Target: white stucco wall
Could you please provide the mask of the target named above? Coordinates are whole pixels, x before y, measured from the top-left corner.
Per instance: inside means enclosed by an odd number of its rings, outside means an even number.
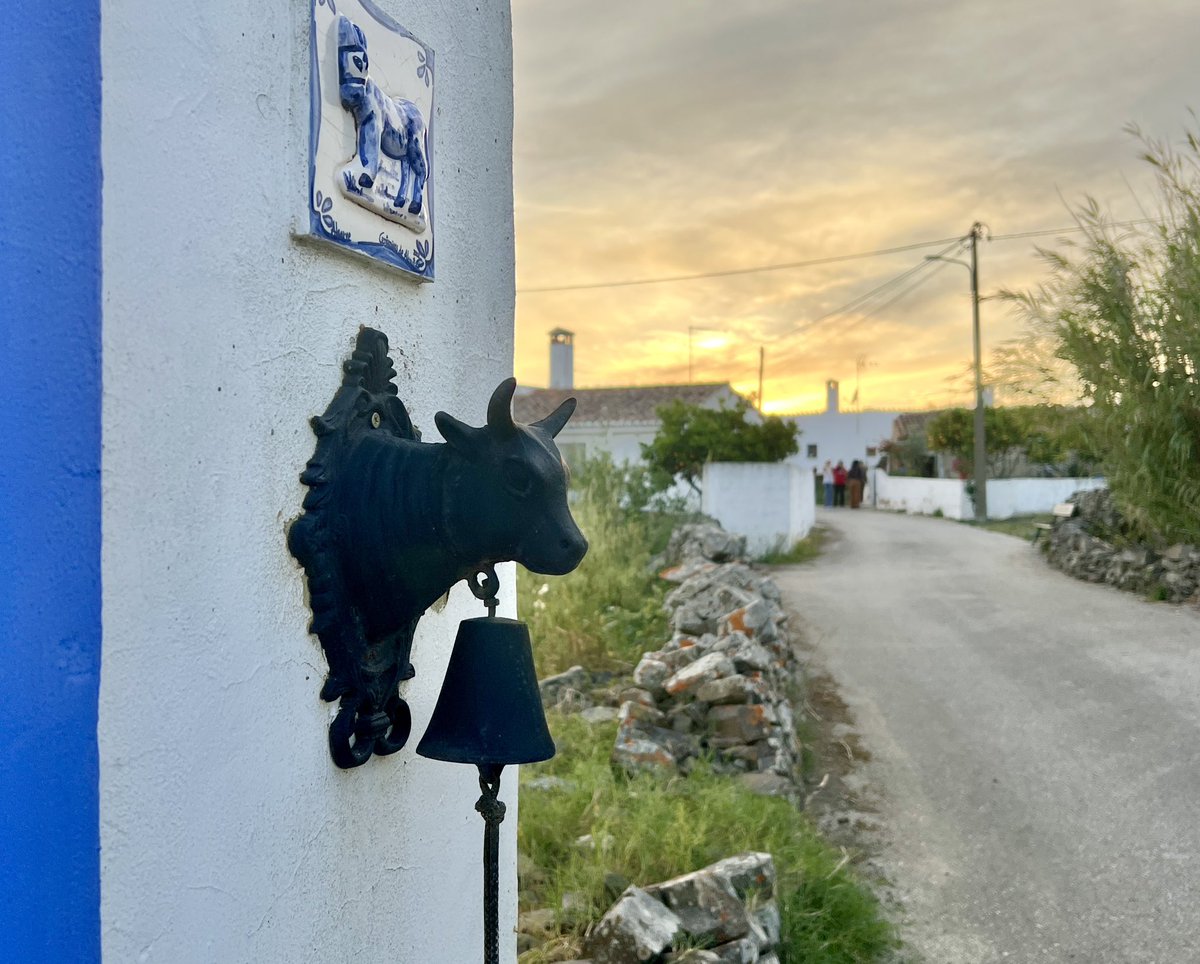
[[[753,555],[760,555],[777,548],[786,549],[809,533],[815,520],[815,509],[810,478],[794,466],[784,463],[707,463],[703,470],[701,510],[716,519],[726,530],[747,536],[748,551]]]
[[[1014,478],[989,480],[987,488],[987,505],[989,519],[1005,519],[1015,516],[1049,512],[1054,505],[1064,501],[1075,492],[1107,488],[1107,481],[1102,478]]]
[[[871,472],[873,491],[870,502],[875,507],[914,514],[933,515],[940,511],[943,516],[953,519],[971,518],[973,511],[961,480],[896,476],[890,476],[883,469],[876,469]]]
[[[874,503],[878,508],[917,514],[935,514],[939,508],[945,517],[955,519],[974,518],[973,504],[966,494],[964,482],[958,479],[945,479],[890,476],[883,470],[874,470],[872,474],[876,488]],[[1012,478],[989,480],[987,484],[988,519],[1000,520],[1015,516],[1049,512],[1053,507],[1077,491],[1105,488],[1107,484],[1103,478]]]
[[[430,716],[458,621],[483,611],[461,584],[444,610],[425,617],[413,648],[418,677],[404,686],[415,719],[409,748],[349,772],[329,760],[326,731],[332,709],[317,697],[327,666],[309,622],[302,574],[285,547],[285,526],[299,511],[304,490],[298,479],[315,442],[307,421],[331,400],[360,323],[378,326],[390,336],[401,397],[427,439],[438,440],[432,416],[439,407],[480,425],[491,388],[512,370],[511,34],[508,0],[432,5],[409,0],[376,1],[437,51],[437,281],[427,286],[292,235],[292,214],[304,204],[308,116],[308,10],[303,0],[174,4],[113,0],[105,4],[103,31],[104,266],[103,657],[100,714],[103,949],[106,961],[327,963],[353,960],[437,964],[481,959],[482,821],[472,808],[479,791],[473,769],[417,759],[412,751]],[[514,961],[516,773],[504,775],[509,815],[502,827],[501,959]],[[505,567],[502,614],[514,612],[511,567]]]

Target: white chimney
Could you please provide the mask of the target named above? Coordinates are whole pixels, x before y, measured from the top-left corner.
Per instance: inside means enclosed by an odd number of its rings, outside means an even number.
[[[550,380],[549,387],[556,389],[574,389],[573,378],[573,343],[574,333],[561,328],[556,328],[550,332]]]
[[[829,379],[826,383],[827,402],[826,409],[826,413],[837,413],[839,409],[839,382],[835,380]]]

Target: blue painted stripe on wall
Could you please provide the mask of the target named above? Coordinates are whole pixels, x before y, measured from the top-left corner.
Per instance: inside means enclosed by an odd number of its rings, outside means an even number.
[[[88,962],[100,958],[97,711],[101,642],[100,552],[101,344],[100,0],[48,3],[43,0],[18,0],[6,8],[7,29],[0,31],[0,407],[5,423],[0,444],[0,959],[25,962]]]

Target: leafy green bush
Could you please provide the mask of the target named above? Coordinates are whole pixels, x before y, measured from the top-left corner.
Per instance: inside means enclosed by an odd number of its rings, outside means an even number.
[[[522,789],[517,843],[527,862],[521,897],[523,907],[561,907],[563,894],[572,894],[581,912],[560,922],[570,939],[579,940],[586,923],[599,917],[614,900],[605,890],[605,874],[615,873],[641,886],[686,873],[744,850],[769,851],[777,868],[785,961],[812,964],[838,964],[873,960],[895,944],[892,928],[880,918],[877,901],[855,879],[842,853],[823,843],[806,818],[784,799],[755,796],[729,777],[714,774],[702,764],[688,776],[666,780],[646,774],[633,780],[612,771],[609,762],[616,724],[590,726],[578,717],[551,714],[551,725],[559,751],[554,760],[522,769],[522,781],[549,774],[567,781],[566,789]],[[587,833],[593,837],[594,848],[578,847],[576,840]],[[532,951],[521,960],[537,964],[540,955]]]
[[[1009,477],[1022,460],[1067,474],[1094,475],[1097,459],[1089,444],[1087,433],[1093,414],[1089,408],[1042,404],[985,409],[985,436],[989,478]],[[973,475],[974,445],[974,411],[966,408],[944,410],[931,420],[927,428],[928,445],[932,449],[952,455],[961,474],[968,476]]]
[[[1027,437],[1027,424],[1017,409],[1003,408],[986,408],[985,413],[984,433],[988,477],[1003,478],[1010,476]],[[964,478],[974,474],[974,409],[956,408],[942,411],[927,425],[927,438],[930,449],[953,455],[957,469]]]
[[[681,477],[694,488],[707,461],[755,462],[777,462],[798,451],[798,427],[777,417],[763,416],[760,422],[747,421],[749,406],[743,399],[731,408],[710,409],[677,401],[658,409],[661,425],[653,441],[642,445],[643,456],[648,464],[659,487],[666,488],[677,477]]]

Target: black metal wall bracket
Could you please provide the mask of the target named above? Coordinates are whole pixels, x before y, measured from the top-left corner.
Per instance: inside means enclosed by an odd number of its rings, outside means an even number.
[[[491,395],[485,427],[474,428],[440,411],[434,420],[446,443],[423,443],[398,395],[385,334],[361,327],[354,353],[345,363],[343,382],[324,414],[311,420],[318,445],[300,480],[308,487],[301,515],[289,526],[288,547],[306,572],[312,615],[310,629],[320,640],[330,668],[320,697],[341,702],[328,734],[335,765],[348,769],[403,748],[411,732],[411,714],[397,687],[415,674],[410,658],[414,633],[424,611],[456,583],[500,562],[514,560],[536,572],[557,576],[574,570],[588,546],[569,512],[565,468],[553,440],[574,412],[575,399],[569,399],[540,421],[527,425],[514,422],[510,406],[516,380],[507,378]]]

